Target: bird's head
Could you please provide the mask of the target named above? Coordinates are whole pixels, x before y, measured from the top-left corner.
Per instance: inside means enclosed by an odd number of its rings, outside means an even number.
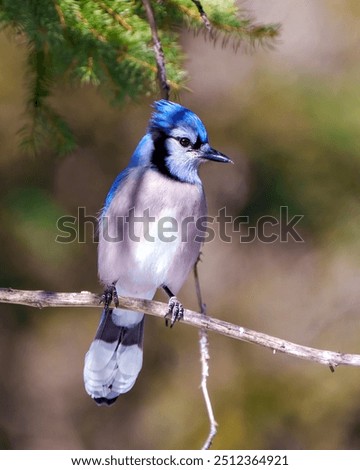
[[[199,183],[198,168],[201,163],[207,161],[214,161],[226,163],[232,162],[229,158],[209,145],[207,132],[204,125],[198,116],[188,109],[178,104],[165,100],[161,100],[154,103],[155,110],[150,121],[148,131],[152,138],[154,146],[151,162],[157,169],[168,176],[180,181],[192,183]]]

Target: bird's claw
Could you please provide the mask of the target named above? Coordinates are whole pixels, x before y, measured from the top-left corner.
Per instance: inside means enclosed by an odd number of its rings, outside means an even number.
[[[165,325],[168,326],[170,321],[170,327],[171,329],[174,325],[176,321],[180,321],[183,318],[184,314],[184,308],[183,306],[175,296],[174,296],[169,299],[168,308],[168,310],[165,316]]]
[[[112,301],[114,302],[115,306],[115,307],[119,307],[119,301],[115,285],[110,285],[105,288],[100,300],[100,303],[103,303],[104,305],[105,310],[108,310],[110,306]]]

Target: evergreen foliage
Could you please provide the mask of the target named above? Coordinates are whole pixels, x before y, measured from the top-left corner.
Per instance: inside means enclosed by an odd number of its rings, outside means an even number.
[[[115,105],[121,103],[127,98],[134,99],[157,92],[157,64],[152,45],[152,37],[141,0],[0,0],[0,28],[8,30],[15,35],[21,44],[25,43],[28,49],[28,74],[27,83],[29,88],[27,108],[30,122],[20,130],[23,144],[36,153],[40,147],[50,145],[61,153],[70,151],[76,143],[67,124],[50,106],[48,98],[56,84],[71,83],[91,84],[101,88]],[[202,3],[194,0],[151,1],[158,32],[165,58],[167,79],[172,93],[177,93],[184,87],[186,76],[183,66],[184,55],[179,40],[180,30],[185,26],[196,32],[203,31],[215,42],[220,36],[224,46],[231,40],[235,50],[242,43],[253,46],[259,43],[271,43],[278,33],[278,25],[258,25],[252,19],[240,13],[233,0],[207,0]]]

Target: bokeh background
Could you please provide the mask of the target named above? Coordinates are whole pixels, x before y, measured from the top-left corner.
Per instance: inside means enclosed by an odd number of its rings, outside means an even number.
[[[212,216],[224,205],[230,215],[248,215],[252,225],[264,214],[278,217],[280,205],[289,207],[289,215],[305,215],[297,227],[305,243],[240,243],[236,233],[231,244],[217,240],[206,245],[200,271],[203,292],[210,315],[304,345],[351,353],[360,353],[360,46],[360,3],[356,0],[318,0],[309,3],[296,0],[248,0],[240,3],[261,21],[282,23],[282,33],[273,50],[257,50],[251,54],[214,45],[184,30],[183,37],[192,92],[181,94],[181,102],[199,114],[207,126],[212,145],[233,158],[235,166],[208,165],[201,170]],[[97,327],[100,309],[37,309],[3,304],[0,309],[0,449],[196,449],[201,447],[209,428],[200,389],[198,331],[181,323],[170,332],[159,319],[147,317],[143,370],[134,388],[108,409],[98,408],[84,392],[82,378],[83,359]],[[26,92],[25,51],[4,33],[0,37],[0,285],[5,287],[67,291],[101,291],[96,272],[96,247],[88,226],[84,243],[58,244],[56,220],[63,215],[77,215],[78,207],[85,207],[87,215],[96,215],[116,174],[124,167],[145,129],[151,110],[151,99],[114,110],[94,88],[59,87],[52,98],[54,107],[69,121],[79,143],[77,150],[65,157],[46,152],[31,158],[20,149],[17,131],[23,123]],[[358,449],[360,444],[360,369],[340,367],[332,374],[327,367],[272,353],[266,349],[210,334],[211,371],[208,384],[219,429],[213,449]],[[179,295],[186,307],[197,309],[192,278]]]

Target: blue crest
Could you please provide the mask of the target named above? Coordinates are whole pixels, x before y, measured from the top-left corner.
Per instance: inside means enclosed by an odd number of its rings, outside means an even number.
[[[206,129],[199,117],[190,110],[176,103],[165,100],[159,100],[154,103],[155,112],[153,112],[149,125],[149,132],[159,131],[159,130],[167,135],[169,135],[172,129],[182,127],[185,129],[190,128],[197,133],[202,143],[208,142],[208,138]]]

